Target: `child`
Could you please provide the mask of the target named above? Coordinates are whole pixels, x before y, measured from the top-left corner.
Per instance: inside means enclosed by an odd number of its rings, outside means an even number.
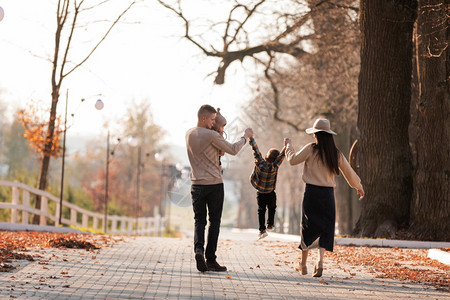
[[[212,129],[216,131],[220,134],[226,138],[226,135],[224,131],[224,127],[226,126],[227,122],[223,115],[220,112],[220,108],[217,108],[217,111],[215,121]]]
[[[258,214],[259,226],[259,240],[268,236],[266,229],[270,231],[274,229],[274,223],[276,204],[276,197],[275,188],[278,170],[285,156],[285,145],[281,151],[281,152],[273,148],[268,151],[264,159],[262,157],[254,138],[250,137],[249,142],[254,152],[255,162],[255,166],[252,174],[250,178],[251,183],[257,191]],[[266,206],[268,210],[267,228],[265,225],[265,218]]]
[[[220,108],[217,108],[217,111],[215,121],[213,126],[212,129],[216,131],[226,139],[226,134],[224,131],[224,127],[226,126],[227,122],[223,115],[220,112]],[[220,150],[219,151],[219,164],[221,168],[221,161],[220,157],[223,156],[224,156],[224,152]],[[223,175],[223,170],[221,170],[221,171]]]

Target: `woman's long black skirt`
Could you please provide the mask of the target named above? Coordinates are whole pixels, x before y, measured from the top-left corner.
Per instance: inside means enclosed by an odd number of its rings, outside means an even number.
[[[335,204],[334,191],[333,187],[324,187],[306,184],[302,207],[302,217],[301,240],[299,247],[302,250],[307,250],[320,247],[332,252],[334,244],[335,220]]]

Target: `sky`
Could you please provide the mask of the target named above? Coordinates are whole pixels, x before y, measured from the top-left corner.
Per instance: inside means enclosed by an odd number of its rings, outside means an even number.
[[[245,74],[238,64],[228,70],[225,86],[218,86],[213,84],[214,77],[208,75],[217,69],[219,61],[204,56],[199,49],[180,37],[183,33],[183,26],[168,10],[156,4],[156,1],[145,1],[148,3],[134,8],[126,15],[126,19],[113,30],[106,40],[82,68],[75,71],[64,81],[58,108],[60,114],[64,112],[66,90],[69,95],[68,114],[74,113],[70,128],[67,132],[67,140],[85,136],[105,138],[108,126],[113,127],[133,101],[137,102],[149,101],[155,122],[166,131],[164,142],[172,145],[185,146],[184,135],[189,128],[196,126],[196,114],[199,107],[206,103],[221,108],[221,112],[230,120],[239,113],[239,109],[244,106],[249,94]],[[51,67],[50,58],[53,52],[56,8],[56,0],[0,0],[0,6],[4,11],[4,17],[0,24],[0,99],[6,99],[11,116],[16,109],[24,107],[32,99],[50,102]],[[213,16],[217,11],[206,11],[200,0],[190,1],[190,10],[200,16]],[[90,30],[81,30],[84,40],[95,40],[95,32]],[[98,111],[94,108],[95,102],[100,97],[105,104],[104,110]],[[76,55],[82,56],[81,47],[74,49]],[[116,7],[111,13],[115,16],[120,8]],[[80,98],[86,98],[85,102],[81,104]]]

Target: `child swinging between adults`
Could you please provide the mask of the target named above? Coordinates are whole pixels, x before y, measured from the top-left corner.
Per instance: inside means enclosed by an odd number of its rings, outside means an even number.
[[[313,248],[319,248],[319,259],[314,268],[313,277],[321,277],[323,270],[323,262],[325,250],[332,252],[334,243],[335,221],[335,210],[334,187],[336,186],[334,178],[342,172],[349,185],[357,190],[357,194],[360,195],[359,201],[364,197],[364,191],[359,178],[342,153],[336,148],[333,137],[336,133],[331,130],[329,121],[326,119],[317,119],[312,128],[306,129],[306,133],[314,135],[315,142],[307,144],[298,152],[295,151],[289,138],[285,138],[286,152],[287,161],[292,165],[296,165],[305,162],[302,179],[306,184],[302,206],[301,242],[298,248],[302,250],[301,260],[297,261],[294,268],[303,275],[307,274],[307,264],[308,251]]]
[[[223,136],[216,131],[212,130],[214,125],[217,112],[215,108],[209,105],[204,105],[199,108],[197,126],[188,130],[186,134],[186,146],[191,168],[190,178],[191,182],[191,192],[194,215],[194,250],[197,269],[201,272],[210,271],[227,271],[226,267],[219,264],[216,259],[216,252],[220,227],[224,198],[224,191],[221,167],[219,163],[219,158],[221,151],[232,155],[236,155],[246,143],[248,139],[253,136],[253,132],[251,128],[247,128],[241,138],[236,143],[230,143],[225,140]],[[207,237],[206,250],[205,247],[205,229],[207,222],[207,214],[210,222]]]

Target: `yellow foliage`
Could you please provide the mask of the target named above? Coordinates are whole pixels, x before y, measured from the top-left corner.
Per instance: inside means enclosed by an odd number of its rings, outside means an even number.
[[[24,127],[25,131],[23,137],[27,139],[32,149],[36,152],[42,155],[48,155],[54,157],[59,157],[61,154],[60,137],[63,130],[61,127],[61,120],[60,116],[48,118],[52,121],[45,120],[48,110],[42,109],[39,105],[39,103],[31,103],[24,109],[18,111],[18,119]]]

